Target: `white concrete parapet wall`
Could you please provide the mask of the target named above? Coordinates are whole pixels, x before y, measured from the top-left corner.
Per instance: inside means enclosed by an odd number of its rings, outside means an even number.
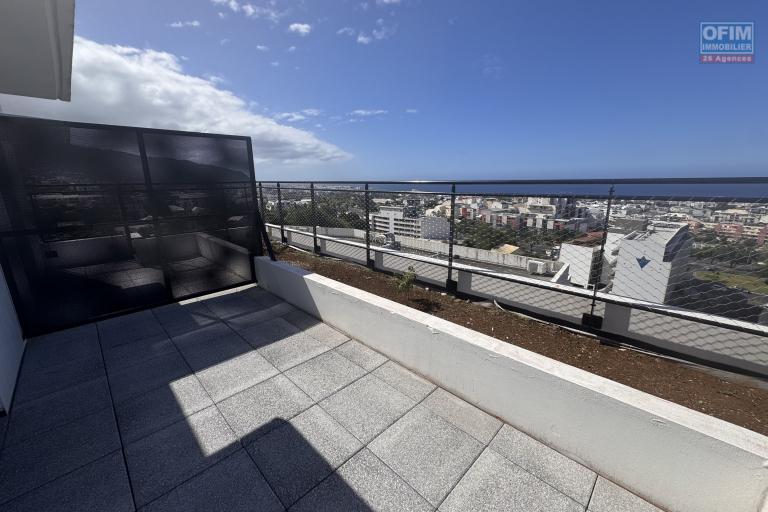
[[[259,285],[444,387],[646,499],[672,512],[761,512],[768,487],[768,438],[753,432],[531,352],[330,279],[266,258],[256,258],[255,264]]]

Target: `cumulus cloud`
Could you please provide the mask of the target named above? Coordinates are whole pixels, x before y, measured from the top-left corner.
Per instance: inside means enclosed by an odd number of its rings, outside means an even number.
[[[195,28],[200,27],[201,23],[197,20],[192,20],[188,21],[176,21],[169,24],[170,27],[175,28],[191,27]]]
[[[288,28],[290,32],[296,33],[302,36],[306,36],[311,32],[312,28],[311,24],[301,23],[291,23]]]
[[[369,44],[372,40],[372,38],[363,32],[359,32],[357,39],[357,43],[362,44]]]
[[[383,6],[390,5],[400,4],[402,0],[376,0],[377,5]]]
[[[72,80],[72,102],[68,103],[5,95],[0,95],[0,102],[5,113],[78,121],[244,135],[252,137],[255,162],[311,163],[348,159],[349,155],[334,145],[321,140],[309,132],[280,124],[273,119],[251,112],[247,101],[226,90],[222,89],[212,80],[184,73],[179,57],[172,54],[153,50],[101,44],[76,36],[74,50]]]
[[[269,51],[269,47],[265,45],[257,45],[256,48],[258,51],[263,52],[267,52]]]
[[[343,27],[336,32],[337,35],[347,35],[351,36],[355,34],[355,30],[353,28],[349,27]]]

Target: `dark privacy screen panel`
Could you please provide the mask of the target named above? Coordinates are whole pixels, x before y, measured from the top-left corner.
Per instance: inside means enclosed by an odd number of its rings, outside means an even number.
[[[158,183],[201,183],[251,181],[250,170],[247,153],[247,144],[246,140],[221,137],[194,136],[158,133],[144,133],[144,139],[152,181]]]
[[[252,281],[251,261],[253,242],[253,176],[248,138],[232,137],[0,117],[0,258],[27,336],[89,321],[105,315],[143,308]]]

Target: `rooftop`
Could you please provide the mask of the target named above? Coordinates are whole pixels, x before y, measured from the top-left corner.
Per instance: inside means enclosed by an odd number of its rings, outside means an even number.
[[[165,306],[70,329],[29,341],[11,414],[0,419],[5,434],[0,457],[0,507],[4,510],[188,510],[192,504],[206,510],[441,510],[653,511],[657,509],[590,470],[383,356],[258,287],[245,287],[233,292]]]

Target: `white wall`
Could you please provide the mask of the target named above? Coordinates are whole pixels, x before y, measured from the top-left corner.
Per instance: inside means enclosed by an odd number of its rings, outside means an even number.
[[[496,416],[648,500],[672,512],[759,512],[768,487],[768,438],[742,428],[564,364],[338,282],[265,258],[255,259],[259,285],[343,331]]]
[[[0,409],[7,411],[11,403],[15,386],[16,380],[24,349],[24,341],[11,296],[3,273],[0,269]]]
[[[593,258],[599,255],[599,248],[593,247],[582,246],[566,243],[562,243],[558,261],[569,264],[569,273],[570,283],[586,288],[590,281]]]

